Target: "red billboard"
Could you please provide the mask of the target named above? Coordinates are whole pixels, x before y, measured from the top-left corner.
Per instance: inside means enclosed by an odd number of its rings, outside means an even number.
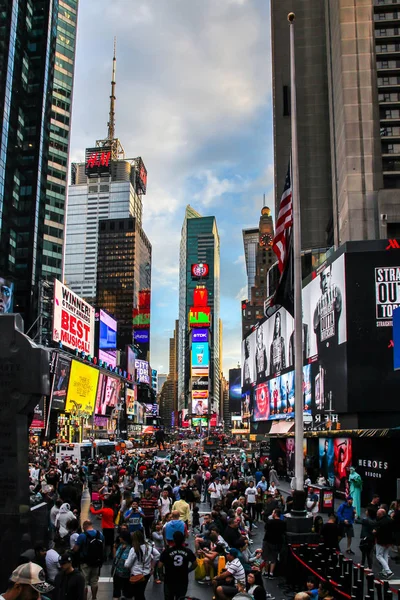
[[[102,176],[107,176],[110,174],[111,164],[111,147],[103,147],[101,148],[90,148],[86,149],[85,158],[85,173],[89,178],[94,177]]]
[[[209,265],[204,263],[197,263],[191,265],[191,274],[193,279],[200,279],[208,277],[209,273]]]

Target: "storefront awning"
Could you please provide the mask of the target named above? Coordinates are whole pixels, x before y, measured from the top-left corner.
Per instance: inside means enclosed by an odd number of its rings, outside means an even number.
[[[273,421],[271,429],[269,433],[270,435],[277,434],[286,434],[294,430],[294,421]]]

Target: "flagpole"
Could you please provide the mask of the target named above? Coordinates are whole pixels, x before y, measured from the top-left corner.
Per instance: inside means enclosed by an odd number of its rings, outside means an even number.
[[[303,333],[302,316],[302,279],[301,256],[301,230],[300,207],[298,152],[297,123],[296,86],[294,38],[294,29],[295,13],[289,13],[288,17],[290,33],[290,64],[291,86],[291,146],[292,168],[292,191],[293,213],[293,249],[294,271],[294,351],[295,383],[295,490],[302,493],[304,488],[303,443],[304,432],[303,427],[303,361],[302,338]]]

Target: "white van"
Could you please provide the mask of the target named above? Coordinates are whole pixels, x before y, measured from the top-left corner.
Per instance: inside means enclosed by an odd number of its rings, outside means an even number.
[[[72,459],[77,462],[89,460],[91,458],[107,458],[116,452],[116,442],[103,439],[95,440],[92,442],[88,440],[85,440],[81,443],[59,443],[56,447],[56,459],[59,464],[64,461],[70,461]]]

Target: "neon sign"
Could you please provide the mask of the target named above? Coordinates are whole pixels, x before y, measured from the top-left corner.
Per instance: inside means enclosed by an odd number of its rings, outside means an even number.
[[[107,176],[109,175],[111,166],[111,148],[107,147],[101,148],[90,148],[86,149],[85,158],[85,172],[88,177]]]

